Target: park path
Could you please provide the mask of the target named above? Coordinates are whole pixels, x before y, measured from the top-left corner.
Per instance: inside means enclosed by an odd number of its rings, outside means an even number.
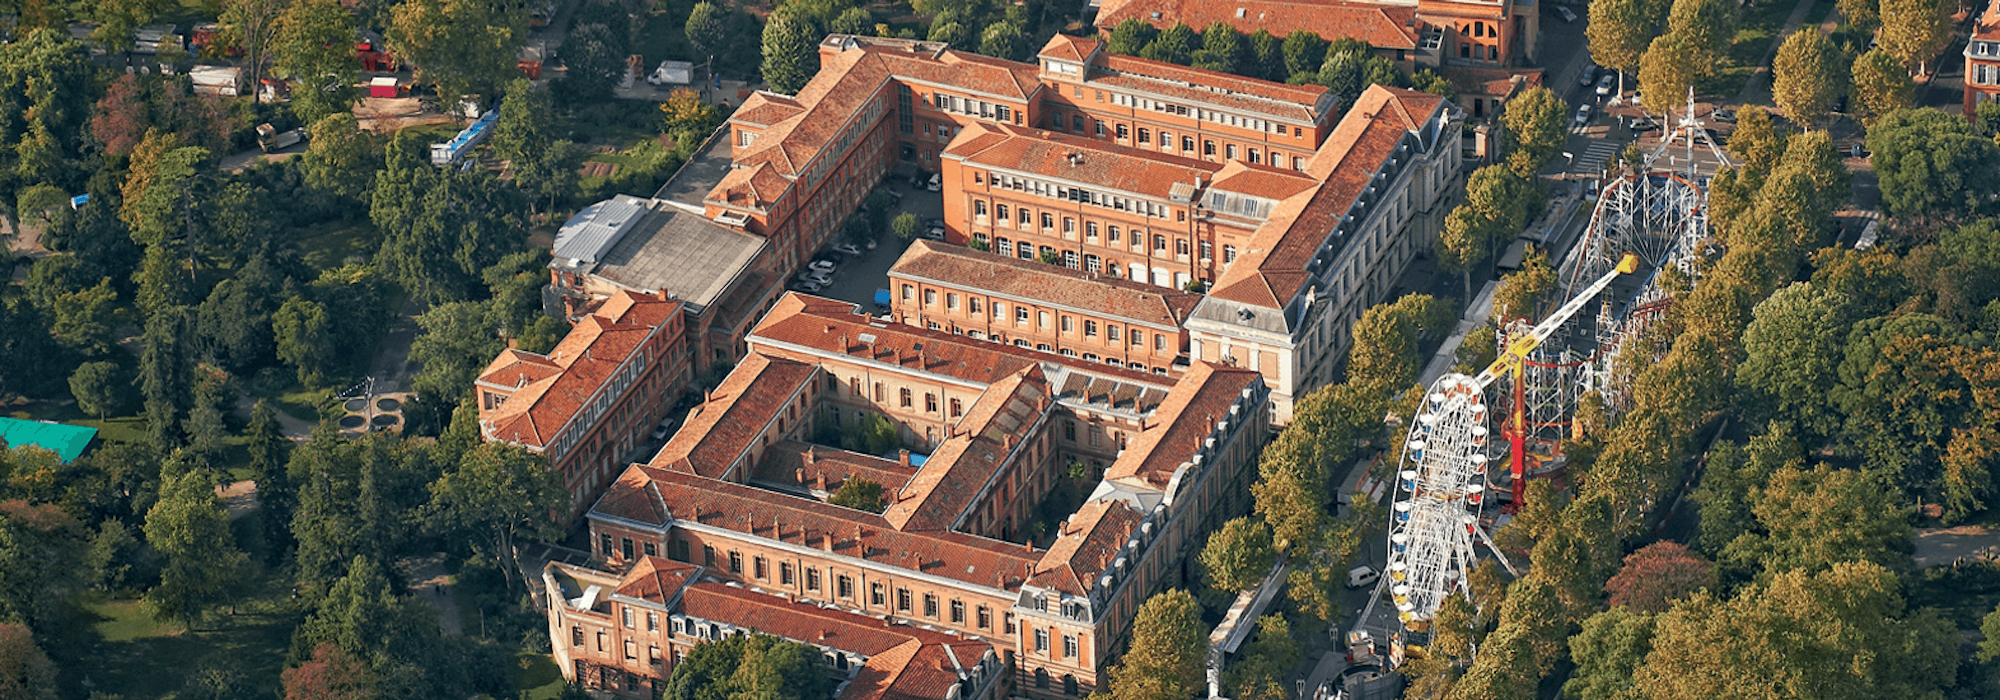
[[[452,584],[444,567],[444,553],[433,553],[420,557],[401,560],[398,565],[407,569],[406,576],[412,593],[438,610],[440,625],[444,634],[461,634],[463,626]]]
[[[1955,527],[1926,529],[1917,531],[1915,557],[1918,568],[1924,568],[1948,564],[1964,558],[2000,559],[2000,529],[1977,525],[1966,525]]]
[[[1777,33],[1755,71],[1739,92],[1736,102],[1743,105],[1756,104],[1770,106],[1774,105],[1771,89],[1771,64],[1775,55],[1784,38],[1798,29],[1806,21],[1806,17],[1816,0],[1799,0],[1783,26]]]

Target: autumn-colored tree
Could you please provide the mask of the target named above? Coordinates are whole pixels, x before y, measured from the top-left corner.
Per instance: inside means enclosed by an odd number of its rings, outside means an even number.
[[[1665,612],[1677,598],[1718,585],[1714,564],[1679,543],[1668,540],[1662,540],[1625,556],[1623,568],[1605,584],[1611,606],[1628,608],[1636,612],[1651,613]]]
[[[1835,99],[1846,92],[1848,71],[1847,58],[1827,37],[1814,27],[1786,36],[1774,58],[1772,91],[1775,102],[1794,120],[1809,129],[1824,120]]]
[[[1111,669],[1111,699],[1116,700],[1184,700],[1202,686],[1207,649],[1207,634],[1201,620],[1199,604],[1186,590],[1173,589],[1152,596],[1139,609],[1132,623],[1132,640],[1119,665]]]
[[[1200,561],[1209,574],[1215,587],[1224,591],[1239,592],[1254,588],[1269,573],[1276,556],[1269,528],[1262,521],[1246,516],[1229,521],[1220,529],[1213,533],[1199,555]]]
[[[1515,319],[1539,320],[1539,303],[1556,285],[1556,272],[1549,264],[1547,254],[1538,247],[1530,246],[1527,250],[1520,268],[1502,277],[1497,283],[1493,297],[1493,318],[1497,323]]]
[[[323,642],[313,649],[311,659],[297,667],[284,670],[281,675],[284,700],[373,700],[379,696],[374,675],[366,663],[348,654],[338,646]]]
[[[31,631],[26,625],[15,623],[0,623],[0,698],[52,698],[58,696],[57,676],[54,665],[35,642]]]
[[[1885,115],[1914,106],[1915,84],[1907,70],[1894,55],[1878,48],[1869,51],[1856,58],[1851,67],[1851,88],[1863,125],[1871,127]]]

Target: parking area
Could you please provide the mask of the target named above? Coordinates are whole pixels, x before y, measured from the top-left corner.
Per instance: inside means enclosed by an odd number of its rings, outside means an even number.
[[[887,288],[887,271],[910,245],[886,228],[875,232],[876,249],[863,251],[859,257],[851,257],[840,263],[834,273],[832,285],[814,293],[820,296],[861,304],[864,308],[874,310],[874,298],[876,290]],[[897,166],[877,187],[901,194],[901,202],[890,211],[889,219],[907,211],[922,220],[942,218],[942,194],[911,186],[910,180],[916,169],[906,164]]]

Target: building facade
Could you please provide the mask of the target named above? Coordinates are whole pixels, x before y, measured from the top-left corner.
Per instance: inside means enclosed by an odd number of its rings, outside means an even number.
[[[640,445],[673,404],[691,377],[680,302],[621,291],[614,294],[593,313],[581,317],[559,344],[546,355],[509,348],[496,357],[474,381],[482,440],[516,445],[544,457],[571,495],[571,516],[583,512],[626,463],[627,454]]]
[[[716,578],[780,597],[939,630],[994,645],[1016,695],[1076,698],[1104,682],[1103,662],[1125,643],[1131,617],[1145,596],[1191,580],[1194,542],[1222,520],[1245,512],[1257,453],[1269,436],[1269,392],[1255,372],[1198,362],[1175,380],[912,326],[875,321],[846,303],[788,294],[752,334],[750,355],[651,462],[631,467],[588,514],[599,567],[620,572],[651,555],[702,567]],[[836,437],[880,416],[895,425],[901,447],[924,456],[883,457],[840,449]],[[885,509],[878,514],[832,505],[825,498],[849,478],[867,478],[883,486]],[[1036,518],[1045,497],[1077,488],[1083,504],[1058,522]],[[646,679],[665,679],[664,666],[633,671]]]
[[[1979,104],[2000,99],[2000,3],[1989,3],[1976,19],[1963,52],[1965,59],[1963,113],[1968,118],[1974,117]]]
[[[889,271],[892,316],[901,323],[1037,350],[1144,372],[1176,375],[1188,368],[1186,336],[1181,326],[1200,298],[1198,294],[1122,280],[1064,266],[918,240]]]

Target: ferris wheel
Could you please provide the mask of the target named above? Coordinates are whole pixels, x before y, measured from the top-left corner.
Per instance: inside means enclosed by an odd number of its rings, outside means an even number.
[[[1473,540],[1487,541],[1479,522],[1487,483],[1487,408],[1483,399],[1483,387],[1472,377],[1454,373],[1440,378],[1430,387],[1422,407],[1411,423],[1396,485],[1389,532],[1388,585],[1400,622],[1414,631],[1430,618],[1448,595],[1466,584],[1475,559]]]

